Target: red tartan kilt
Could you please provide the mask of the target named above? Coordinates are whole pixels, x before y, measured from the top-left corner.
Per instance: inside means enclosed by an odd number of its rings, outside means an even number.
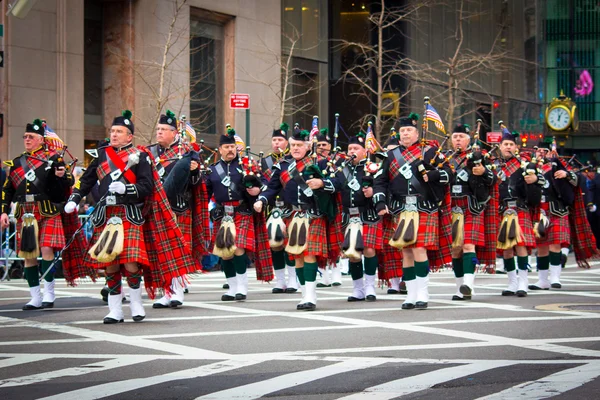
[[[402,268],[402,251],[395,248],[389,245],[389,240],[392,236],[396,227],[393,216],[390,214],[385,214],[382,219],[381,223],[382,227],[382,250],[379,254],[383,256],[381,261],[384,265],[384,279],[389,279],[398,277],[402,277],[403,273]]]
[[[192,212],[190,208],[182,213],[177,213],[175,214],[178,226],[183,234],[185,241],[192,247]]]
[[[92,259],[86,250],[84,263],[95,268],[104,268],[108,265],[113,265],[137,262],[140,266],[148,266],[150,264],[143,236],[143,227],[131,223],[127,220],[124,207],[120,206],[106,206],[106,221],[115,216],[121,218],[123,222],[124,238],[123,251],[116,259],[109,263],[100,263]],[[88,251],[99,239],[101,234],[106,226],[106,222],[100,227],[94,228],[94,232],[91,241],[89,242]]]
[[[382,222],[381,220],[376,223],[372,224],[363,224],[363,240],[365,249],[372,248],[370,249],[381,250],[383,247],[383,231]]]
[[[48,247],[52,248],[56,251],[60,250],[64,247],[66,243],[64,231],[60,214],[50,217],[42,216],[39,212],[37,203],[31,202],[18,204],[22,207],[21,217],[25,213],[33,213],[38,223],[38,238],[40,247]],[[22,218],[17,219],[17,238],[20,243],[20,234],[22,226]]]
[[[308,245],[306,250],[302,254],[298,255],[289,254],[290,259],[300,259],[309,256],[314,256],[318,258],[327,259],[328,255],[327,236],[327,225],[325,216],[321,216],[316,218],[311,218],[309,224]],[[291,222],[292,218],[288,221]],[[291,216],[295,215],[295,213]]]
[[[235,244],[237,248],[240,248],[250,252],[254,252],[256,243],[254,227],[252,215],[246,215],[239,213],[234,213],[234,222],[236,229],[236,233]],[[213,231],[211,247],[211,252],[214,251],[214,241],[221,225],[221,220],[220,220],[213,223]]]
[[[524,241],[518,243],[518,246],[523,246],[532,249],[536,247],[535,235],[533,231],[533,226],[532,222],[531,217],[528,211],[517,209],[518,218],[520,227],[523,235]],[[499,215],[498,226],[499,228],[501,223],[503,216]]]
[[[561,245],[561,247],[569,247],[570,243],[571,232],[570,228],[568,215],[560,217],[550,214],[549,219],[550,223],[546,233],[546,237],[543,239],[537,238],[537,246],[548,245]]]
[[[478,215],[475,215],[469,210],[467,197],[463,197],[459,198],[452,198],[452,207],[459,207],[463,210],[464,216],[464,244],[469,244],[477,246],[485,246],[485,233],[484,212]]]
[[[438,211],[434,212],[430,214],[419,212],[419,224],[416,243],[404,248],[424,248],[428,250],[438,250],[438,238],[439,234],[438,225]],[[397,226],[400,215],[400,213],[394,217],[394,230]],[[387,238],[388,243],[394,233]]]

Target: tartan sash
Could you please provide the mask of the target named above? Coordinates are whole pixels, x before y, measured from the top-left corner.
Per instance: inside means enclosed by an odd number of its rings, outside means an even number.
[[[521,167],[520,161],[515,157],[511,158],[505,162],[504,166],[502,166],[502,170],[507,178],[508,178],[514,173]]]
[[[108,175],[117,170],[123,171],[126,167],[129,155],[137,152],[138,150],[133,146],[130,147],[117,153],[111,146],[105,148],[105,152],[107,156],[107,159],[101,163],[97,169],[98,180],[101,181]],[[123,175],[127,182],[132,184],[136,184],[136,176],[131,170],[127,170]]]
[[[25,176],[30,170],[33,171],[37,170],[37,168],[41,167],[44,163],[43,161],[30,157],[26,154],[24,154],[19,158],[21,166],[20,168],[15,168],[11,175],[11,179],[17,189],[21,183],[25,180]],[[46,158],[41,151],[40,154],[36,154],[35,157]],[[35,183],[39,183],[39,178],[38,180],[37,175],[33,185],[40,189]]]
[[[313,158],[309,157],[305,157],[305,158],[291,162],[287,170],[281,172],[280,179],[284,187],[286,186],[289,181],[293,179],[297,179],[297,176],[301,178],[301,174],[304,169],[314,164]],[[304,182],[305,186],[307,184]]]

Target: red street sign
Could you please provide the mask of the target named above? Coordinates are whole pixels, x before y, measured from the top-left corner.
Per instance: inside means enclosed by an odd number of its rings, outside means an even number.
[[[230,93],[230,107],[233,109],[249,109],[249,94]]]
[[[501,143],[502,136],[502,132],[493,132],[493,131],[487,133],[487,142],[493,144]]]

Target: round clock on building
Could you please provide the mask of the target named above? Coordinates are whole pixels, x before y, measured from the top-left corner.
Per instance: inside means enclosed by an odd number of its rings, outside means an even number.
[[[555,131],[562,131],[567,129],[571,124],[572,120],[572,116],[570,110],[566,106],[562,105],[556,105],[548,110],[547,119],[547,123],[550,128]]]

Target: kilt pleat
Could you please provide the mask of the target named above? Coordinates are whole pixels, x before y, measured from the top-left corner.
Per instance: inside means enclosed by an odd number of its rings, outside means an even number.
[[[85,258],[84,263],[95,268],[103,268],[109,265],[131,263],[135,262],[142,266],[146,266],[150,265],[143,234],[143,226],[133,224],[127,220],[124,207],[118,206],[106,206],[106,221],[113,217],[120,217],[123,222],[124,238],[123,251],[116,259],[109,263],[101,263],[91,258],[87,251],[97,242],[106,225],[106,222],[101,227],[95,227],[93,235],[85,254]]]
[[[255,252],[255,236],[254,225],[252,215],[246,215],[239,213],[234,213],[234,222],[236,229],[236,234],[235,243],[236,247],[252,252]],[[212,234],[213,241],[211,245],[211,251],[214,250],[214,237],[215,239],[221,225],[221,220],[213,222],[213,236]]]
[[[321,259],[327,259],[328,255],[327,236],[327,224],[325,216],[318,217],[309,219],[308,247],[302,254],[296,255],[289,254],[290,259],[296,259],[303,258],[307,256],[314,256]]]
[[[545,238],[536,238],[538,246],[547,245],[561,245],[561,247],[569,247],[571,240],[571,233],[568,214],[562,217],[551,214],[549,214],[549,225],[547,229]]]
[[[428,214],[423,212],[419,212],[419,224],[416,243],[404,248],[424,248],[428,250],[438,250],[438,244],[439,227],[438,218],[438,211]],[[394,219],[395,228],[399,222],[400,214],[397,214]],[[391,235],[387,239],[388,243],[391,237]]]
[[[176,219],[177,219],[177,223],[183,235],[186,242],[191,246],[192,244],[192,213],[191,208],[181,213],[175,213]]]
[[[372,224],[363,224],[363,240],[365,249],[369,248],[377,250],[381,250],[383,247],[383,233],[382,220]]]
[[[452,207],[459,207],[463,210],[464,218],[464,244],[469,244],[477,246],[485,246],[485,234],[484,213],[477,215],[475,215],[469,210],[467,197],[461,197],[459,198],[452,198]]]
[[[402,277],[403,273],[402,266],[402,251],[395,248],[389,245],[389,240],[392,236],[396,227],[393,216],[390,214],[385,214],[383,217],[381,222],[382,226],[382,234],[383,238],[382,242],[382,251],[378,254],[382,254],[382,258],[379,262],[384,264],[384,279],[388,279]]]
[[[20,203],[22,210],[22,214],[27,213],[32,213],[37,221],[38,223],[38,238],[40,247],[50,247],[57,251],[62,249],[66,243],[62,220],[60,214],[52,217],[49,217],[41,215],[36,202],[28,202],[26,203]],[[20,242],[20,234],[22,226],[22,220],[20,217],[17,222],[17,229],[18,239]]]

